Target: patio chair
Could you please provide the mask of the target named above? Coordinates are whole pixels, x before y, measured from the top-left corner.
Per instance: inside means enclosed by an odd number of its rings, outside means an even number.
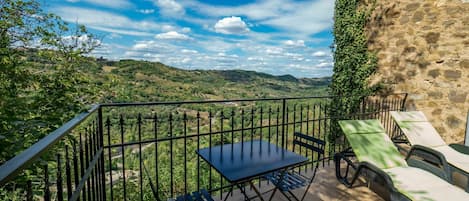
[[[278,190],[289,200],[291,200],[291,197],[297,200],[303,201],[315,177],[320,161],[323,157],[324,153],[325,141],[319,139],[314,137],[310,136],[297,132],[294,133],[293,148],[294,153],[297,145],[305,149],[308,154],[310,153],[311,158],[314,158],[316,152],[318,161],[314,162],[312,160],[314,167],[311,177],[300,173],[302,172],[291,169],[286,171],[277,171],[263,176],[272,183],[276,186],[268,201],[271,201],[278,188]],[[307,186],[300,200],[290,191]],[[287,192],[290,196],[287,195]]]
[[[381,181],[383,187],[387,189],[389,193],[389,200],[469,200],[469,194],[457,187],[450,184],[450,172],[449,167],[444,158],[440,153],[426,147],[417,145],[412,147],[408,155],[404,158],[397,149],[378,120],[346,120],[338,122],[351,147],[342,152],[336,154],[334,158],[336,169],[336,176],[340,182],[350,188],[357,180],[359,176],[364,174],[373,176],[374,181]],[[347,164],[345,174],[342,174],[341,163],[343,159]],[[351,179],[349,179],[350,166],[356,171]],[[430,158],[438,164],[429,163],[421,157]],[[358,162],[355,163],[352,157],[355,157]]]
[[[468,178],[468,182],[466,186],[466,191],[469,192],[469,147],[459,144],[453,144],[447,145],[436,130],[421,111],[400,112],[392,111],[390,113],[392,117],[404,134],[411,145],[420,145],[429,147],[443,154],[451,167],[452,172],[458,172],[467,177]]]

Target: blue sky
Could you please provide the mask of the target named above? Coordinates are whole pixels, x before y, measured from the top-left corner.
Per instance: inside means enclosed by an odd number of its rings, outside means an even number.
[[[130,59],[158,61],[171,66],[186,69],[235,69],[252,70],[277,75],[290,74],[297,77],[320,77],[332,75],[333,63],[329,47],[333,40],[332,32],[334,0],[246,0],[230,1],[208,0],[49,0],[43,5],[45,10],[56,14],[69,23],[78,23],[86,25],[91,32],[101,37],[101,46],[91,54],[114,60]]]

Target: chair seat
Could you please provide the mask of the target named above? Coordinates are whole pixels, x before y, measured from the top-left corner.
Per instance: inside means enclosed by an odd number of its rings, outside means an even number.
[[[271,173],[264,176],[265,178],[274,184],[282,191],[288,191],[306,186],[308,185],[308,179],[301,175],[296,172],[292,171],[285,172],[282,179],[278,185],[278,183],[282,174],[282,172],[281,171],[278,171]]]
[[[212,197],[210,195],[205,189],[202,189],[199,191],[194,192],[179,196],[176,199],[176,201],[213,201]]]

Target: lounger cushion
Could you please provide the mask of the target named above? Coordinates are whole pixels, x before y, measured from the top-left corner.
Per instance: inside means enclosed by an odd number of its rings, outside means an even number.
[[[469,200],[469,194],[463,191],[463,190],[452,185],[443,180],[439,177],[431,173],[424,170],[418,168],[408,167],[397,167],[388,169],[383,170],[391,177],[395,187],[402,193],[413,200],[442,200],[446,201]]]
[[[390,139],[385,133],[383,128],[378,120],[364,120],[360,121],[350,120],[346,120],[342,121],[338,121],[345,134],[348,141],[353,148],[353,150],[359,161],[366,161],[373,164],[379,168],[383,169],[401,166],[408,166],[403,156],[399,152]]]
[[[339,123],[344,133],[349,134],[356,134],[377,133],[384,133],[386,132],[379,121],[374,119],[372,120],[343,120],[339,121]]]
[[[420,121],[427,122],[428,120],[422,111],[411,111],[405,112],[391,111],[390,113],[395,121]]]
[[[412,145],[420,145],[424,146],[431,147],[445,146],[446,144],[439,134],[432,125],[426,118],[424,114],[418,111],[410,112],[401,112],[391,111],[390,113],[394,119],[406,136],[409,141]]]
[[[469,156],[466,154],[461,153],[448,146],[444,145],[446,146],[435,147],[434,149],[438,151],[443,154],[448,162],[448,163],[457,168],[458,168],[463,171],[469,173]]]
[[[446,142],[443,140],[439,134],[431,124],[430,122],[398,122],[399,127],[400,127],[405,134],[407,138],[412,145],[420,145],[430,147],[446,146]]]

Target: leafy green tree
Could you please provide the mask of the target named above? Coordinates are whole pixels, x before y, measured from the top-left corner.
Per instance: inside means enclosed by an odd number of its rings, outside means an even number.
[[[82,65],[86,65],[86,58],[82,57],[99,45],[99,41],[82,26],[71,28],[57,16],[43,11],[39,3],[34,0],[0,0],[0,127],[0,165],[32,144],[73,116],[82,109],[84,104],[93,99],[92,95],[93,86],[87,86],[88,81],[84,77],[79,69],[83,69]],[[32,62],[27,59],[33,57],[41,62]]]

